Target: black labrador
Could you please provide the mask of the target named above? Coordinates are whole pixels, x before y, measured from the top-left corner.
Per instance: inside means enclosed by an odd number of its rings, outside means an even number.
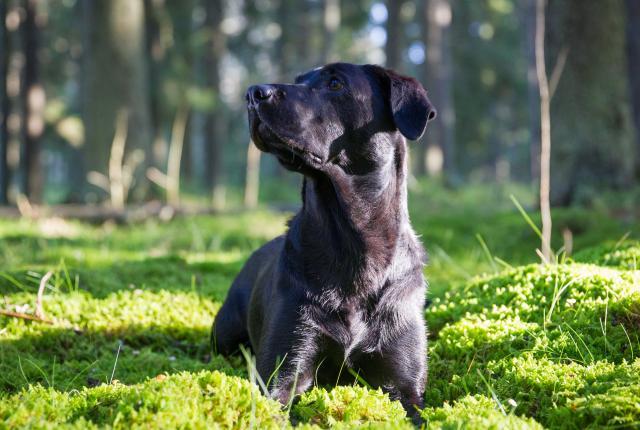
[[[425,252],[410,224],[407,208],[407,149],[405,139],[417,140],[436,113],[421,83],[378,66],[335,63],[316,69],[297,77],[294,84],[255,85],[247,91],[248,113],[252,140],[260,150],[273,154],[286,168],[303,174],[302,209],[290,220],[287,233],[266,244],[253,254],[235,280],[214,322],[211,336],[214,352],[229,354],[236,352],[241,344],[250,345],[256,356],[257,371],[265,382],[272,376],[271,395],[285,404],[314,383],[335,385],[357,375],[373,386],[381,387],[401,402],[412,417],[417,418],[417,408],[422,408],[426,374],[426,329],[423,315],[426,287],[423,271]]]

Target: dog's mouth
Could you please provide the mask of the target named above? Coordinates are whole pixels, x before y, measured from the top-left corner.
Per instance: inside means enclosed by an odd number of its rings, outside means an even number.
[[[299,170],[306,166],[318,168],[325,164],[322,157],[302,147],[297,143],[279,134],[271,127],[266,124],[260,117],[256,109],[250,106],[249,111],[249,116],[250,134],[255,145],[262,151],[274,154],[282,165],[292,170]]]

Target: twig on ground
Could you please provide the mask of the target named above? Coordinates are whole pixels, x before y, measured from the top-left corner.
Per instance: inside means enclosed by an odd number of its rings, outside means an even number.
[[[29,320],[36,321],[48,324],[53,324],[53,321],[52,321],[37,317],[38,316],[23,313],[0,309],[0,315],[17,318],[25,319]]]

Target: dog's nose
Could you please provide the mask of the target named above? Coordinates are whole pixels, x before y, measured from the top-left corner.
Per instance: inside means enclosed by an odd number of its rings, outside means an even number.
[[[263,101],[270,99],[275,93],[275,88],[270,85],[254,85],[249,88],[247,92],[247,101],[250,103],[257,104]]]

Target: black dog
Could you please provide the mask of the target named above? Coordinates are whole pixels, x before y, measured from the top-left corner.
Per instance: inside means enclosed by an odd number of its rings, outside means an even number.
[[[397,398],[414,419],[422,405],[426,374],[426,331],[423,315],[426,288],[423,272],[425,253],[409,222],[406,189],[406,138],[414,140],[423,135],[427,122],[436,116],[424,89],[417,81],[377,66],[337,63],[313,70],[296,78],[295,84],[256,85],[249,88],[247,98],[251,137],[260,150],[274,154],[287,169],[303,173],[302,208],[290,221],[288,232],[265,245],[252,255],[234,282],[213,326],[212,339],[214,351],[225,354],[236,352],[240,344],[249,344],[256,355],[258,373],[265,382],[276,372],[271,388],[272,396],[285,403],[315,383],[336,384],[355,372],[371,385],[381,387]]]

